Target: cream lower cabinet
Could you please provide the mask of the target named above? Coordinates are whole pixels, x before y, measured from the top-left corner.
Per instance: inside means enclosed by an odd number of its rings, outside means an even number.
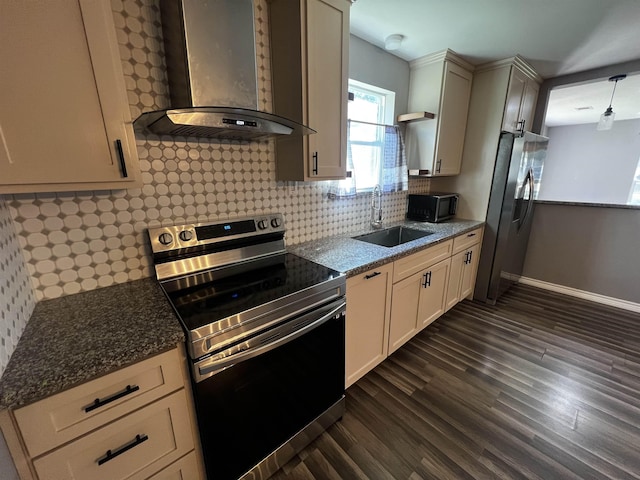
[[[0,193],[133,188],[140,185],[139,166],[135,141],[110,2],[90,0],[49,0],[35,2],[3,1],[0,10],[0,57],[3,63],[0,71]]]
[[[180,347],[10,412],[2,411],[1,426],[21,479],[56,480],[94,479],[99,480],[137,480],[183,478],[204,479],[194,413],[183,351]]]
[[[473,231],[459,236],[454,239],[453,255],[451,259],[451,270],[447,289],[446,302],[446,311],[455,306],[459,301],[472,296],[476,278],[482,233],[483,229],[477,229]]]
[[[389,338],[389,353],[394,352],[418,332],[438,318],[445,310],[445,300],[447,289],[451,259],[447,258],[399,282],[393,286],[391,320]]]
[[[453,241],[450,240],[398,260],[394,264],[394,282],[392,290],[392,302],[389,341],[389,353],[394,352],[414,335],[444,312],[446,292]]]
[[[347,287],[346,346],[346,388],[351,385],[385,359],[388,353],[388,338],[391,303],[393,264],[389,263],[359,275],[347,279]]]
[[[483,229],[481,227],[398,260],[347,279],[346,362],[346,387],[350,386],[462,299],[470,296],[473,290]]]

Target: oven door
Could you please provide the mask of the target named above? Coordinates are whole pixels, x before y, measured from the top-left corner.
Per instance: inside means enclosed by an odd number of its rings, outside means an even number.
[[[193,385],[199,428],[208,477],[222,480],[239,478],[262,461],[344,397],[344,347],[345,305],[344,298],[302,315],[278,327],[194,364]]]

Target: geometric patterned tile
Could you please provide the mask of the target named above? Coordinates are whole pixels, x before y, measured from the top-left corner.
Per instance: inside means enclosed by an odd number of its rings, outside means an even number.
[[[149,136],[136,138],[143,180],[143,188],[114,191],[72,192],[7,196],[7,203],[27,265],[37,300],[57,297],[151,276],[152,272],[146,230],[151,227],[195,221],[209,221],[268,212],[282,212],[285,216],[288,246],[317,238],[347,233],[365,225],[369,217],[369,197],[365,195],[354,199],[332,200],[327,198],[328,182],[286,184],[275,181],[274,145],[268,141],[246,144],[213,142],[201,139]],[[111,0],[132,117],[136,118],[141,112],[168,107],[169,103],[158,5],[156,0]],[[271,111],[271,95],[268,22],[266,0],[256,0],[257,59],[260,109]],[[401,220],[404,216],[407,195],[403,192],[384,196],[384,215],[390,221]],[[429,181],[410,179],[410,192],[427,191]]]

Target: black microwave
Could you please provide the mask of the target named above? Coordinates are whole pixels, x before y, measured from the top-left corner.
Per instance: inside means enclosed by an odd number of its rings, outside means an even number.
[[[458,199],[458,195],[454,193],[434,193],[430,194],[412,194],[408,195],[408,200],[407,219],[419,221],[436,223],[447,220],[455,216]]]

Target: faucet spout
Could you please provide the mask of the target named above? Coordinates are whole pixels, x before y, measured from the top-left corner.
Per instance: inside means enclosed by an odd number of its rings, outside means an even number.
[[[371,204],[371,214],[370,223],[373,228],[381,228],[383,220],[382,211],[382,192],[381,188],[379,184],[377,184],[372,191]]]

